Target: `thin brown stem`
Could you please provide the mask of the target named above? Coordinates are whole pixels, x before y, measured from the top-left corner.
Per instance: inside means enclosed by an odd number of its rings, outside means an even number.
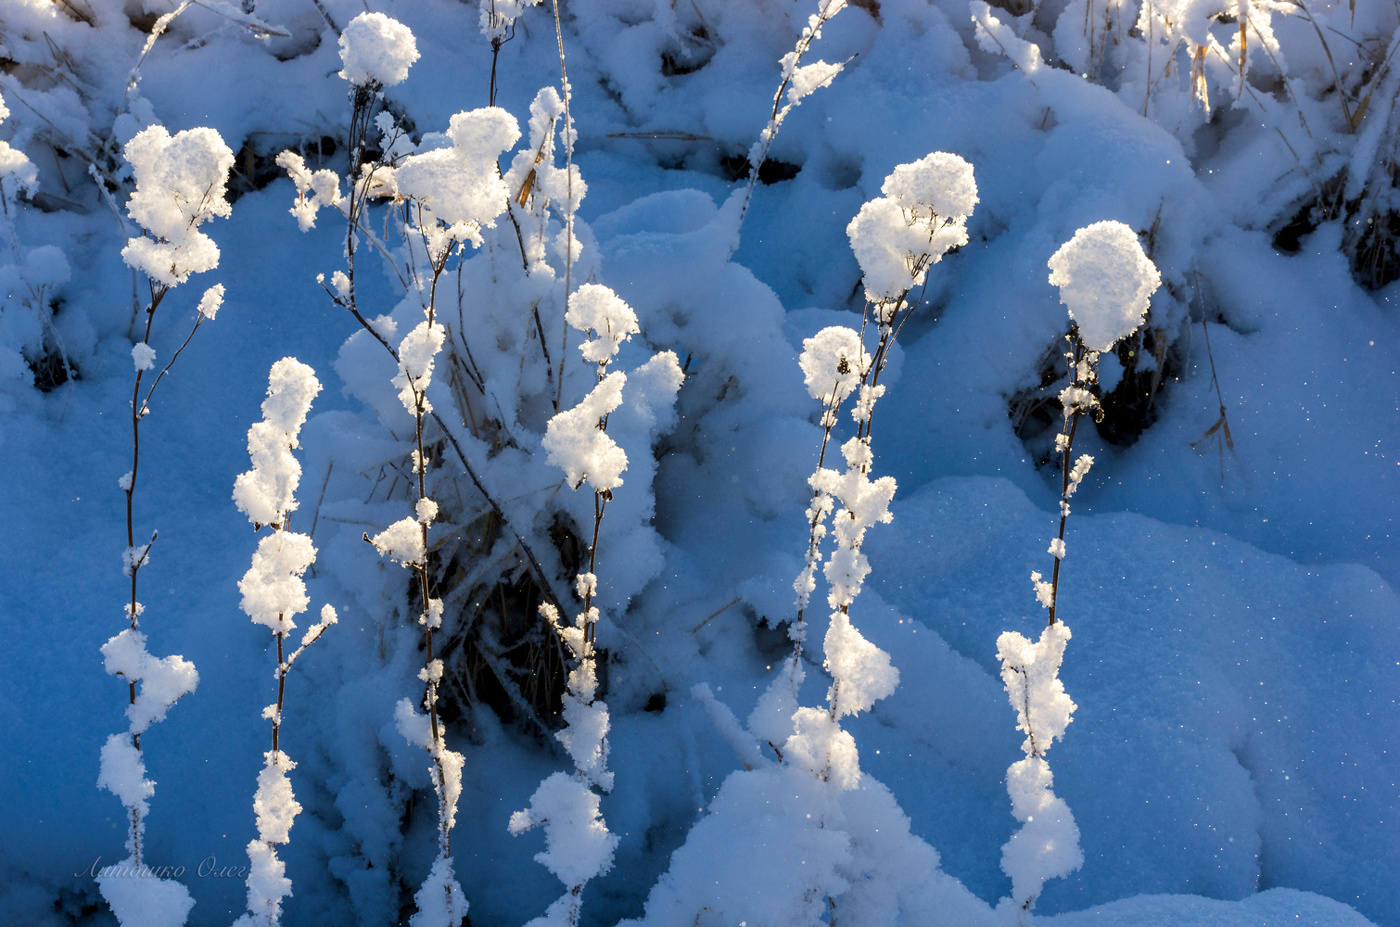
[[[1060,501],[1060,515],[1057,538],[1059,552],[1062,554],[1068,511],[1073,442],[1083,410],[1076,400],[1071,409],[1065,409],[1064,443],[1062,451],[1062,489]],[[1088,381],[1079,376],[1080,363],[1085,357],[1084,345],[1075,332],[1070,335],[1074,350],[1070,363],[1072,388],[1087,388]],[[1050,604],[1048,610],[1048,625],[1053,626],[1056,622],[1058,591],[1062,557],[1057,553],[1053,558]]]

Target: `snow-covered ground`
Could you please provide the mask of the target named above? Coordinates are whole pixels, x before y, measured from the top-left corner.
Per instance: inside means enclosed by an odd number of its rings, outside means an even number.
[[[8,542],[1,549],[0,922],[110,925],[121,898],[163,898],[125,924],[187,923],[230,925],[249,906],[248,853],[292,817],[253,799],[270,741],[278,653],[239,586],[262,539],[232,498],[276,360],[296,356],[323,384],[293,451],[284,436],[268,474],[301,464],[296,508],[277,530],[309,534],[317,550],[286,652],[329,603],[340,617],[288,672],[279,736],[300,811],[277,850],[291,885],[280,914],[287,925],[445,923],[458,899],[476,927],[579,916],[584,924],[1184,924],[1400,927],[1400,471],[1399,10],[1386,0],[860,0],[570,0],[527,7],[506,0],[9,0],[0,7],[0,451]],[[1080,417],[1072,452],[1094,457],[1070,503],[1056,611],[1073,635],[1035,693],[997,658],[1004,631],[1036,639],[1047,625],[1031,572],[1049,573],[1061,510],[1060,403],[1070,320],[1047,263],[1078,229],[1121,222],[1161,275],[1145,322],[1096,362],[1102,421]],[[824,443],[823,396],[800,360],[806,340],[835,325],[862,329],[885,393],[860,392],[860,335],[844,335],[849,393]],[[105,669],[136,594],[153,703],[193,664],[199,684],[152,724]],[[134,582],[124,575],[134,376],[154,351],[141,396],[183,344],[212,285],[226,292],[150,397],[131,500],[134,545],[159,532]],[[113,759],[137,728],[148,781],[140,873],[100,870],[129,858],[129,810],[143,780]],[[347,140],[359,129],[383,195],[356,201]],[[463,764],[449,851],[431,775]],[[1039,830],[1025,807],[1024,770],[1054,767]],[[211,128],[232,157],[227,217],[202,174],[221,154]],[[1073,722],[1022,746],[1064,685]],[[424,682],[440,692],[441,739],[430,736]],[[813,499],[835,517],[811,556]],[[148,276],[167,283],[147,339]],[[816,581],[800,621],[793,586],[800,574]],[[429,463],[421,482],[411,464],[419,430]],[[368,7],[387,19],[339,38]],[[363,222],[348,260],[345,211]],[[438,414],[414,421],[415,388]],[[882,305],[908,323],[882,333]],[[158,124],[179,144],[152,150]],[[560,41],[572,94],[562,105]],[[562,631],[536,612],[552,599]]]

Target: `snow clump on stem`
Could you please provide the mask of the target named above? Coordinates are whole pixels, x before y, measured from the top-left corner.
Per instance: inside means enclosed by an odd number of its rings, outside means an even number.
[[[339,75],[358,87],[373,86],[377,88],[397,85],[406,79],[410,67],[420,58],[412,31],[403,24],[382,13],[364,12],[352,19],[339,38],[340,57],[343,65]]]
[[[846,229],[863,275],[867,297],[876,304],[894,301],[924,281],[928,267],[940,261],[947,252],[968,242],[966,223],[979,198],[971,164],[959,156],[935,151],[919,161],[896,167],[881,187],[885,196],[866,202]]]
[[[1151,296],[1160,284],[1160,274],[1143,250],[1136,234],[1124,223],[1108,220],[1095,223],[1080,230],[1049,259],[1050,282],[1059,287],[1061,301],[1078,327],[1080,337],[1088,349],[1095,352],[1106,352],[1118,341],[1134,332],[1142,322],[1148,310]]]
[[[154,124],[136,135],[122,150],[135,175],[136,187],[128,202],[128,214],[152,236],[131,238],[121,253],[126,264],[147,274],[155,283],[168,287],[183,283],[190,274],[211,270],[219,264],[219,248],[198,228],[211,217],[227,217],[232,209],[225,197],[227,176],[235,161],[233,153],[213,128],[195,128],[171,134],[162,126]]]

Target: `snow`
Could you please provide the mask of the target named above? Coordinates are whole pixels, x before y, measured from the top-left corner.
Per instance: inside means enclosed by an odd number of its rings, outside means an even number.
[[[364,12],[351,19],[339,37],[340,60],[343,66],[338,75],[358,87],[392,87],[401,83],[407,78],[409,69],[420,58],[414,36],[408,27],[382,13]]]
[[[577,487],[585,481],[596,490],[610,490],[622,485],[621,475],[628,465],[627,453],[600,427],[601,420],[622,405],[622,390],[627,380],[625,373],[617,371],[605,375],[578,405],[555,416],[550,420],[543,444],[550,462],[564,471],[570,487]]]
[[[1243,46],[1237,2],[1039,3],[880,0],[845,7],[795,56],[817,0],[569,0],[556,37],[551,6],[439,0],[344,1],[258,0],[259,32],[232,2],[193,3],[153,36],[151,22],[179,5],[19,1],[4,13],[0,157],[0,506],[10,538],[0,551],[0,720],[4,725],[0,922],[13,923],[245,924],[444,924],[469,912],[473,924],[1089,924],[1396,926],[1396,665],[1400,295],[1383,230],[1393,228],[1397,12],[1386,3],[1250,3]],[[274,622],[304,643],[339,619],[288,677],[279,746],[298,763],[264,795]],[[1062,404],[1098,405],[1075,432],[1064,547],[1060,546]],[[176,354],[130,456],[133,369],[159,372]],[[1065,375],[1067,311],[1098,362],[1098,384],[1073,386]],[[1065,552],[1054,627],[1075,632],[1061,659],[1041,650],[1054,556]],[[1028,718],[1001,675],[999,636],[1039,686]],[[900,300],[909,313],[877,381],[858,382]],[[297,375],[273,403],[267,371],[288,356],[316,369],[321,391]],[[348,159],[352,93],[361,103],[372,180]],[[250,557],[266,544],[269,571],[249,587],[265,626],[239,611]],[[434,757],[422,675],[434,680],[446,747]],[[412,382],[432,410],[419,435],[400,395]],[[454,798],[450,853],[440,847],[437,788]],[[141,867],[123,850],[131,807],[142,813]],[[350,266],[344,223],[369,184]],[[141,569],[137,614],[116,561]],[[196,285],[166,292],[147,335],[146,302],[200,271]],[[590,563],[596,495],[610,494]],[[766,156],[744,211],[751,153]],[[553,597],[561,641],[536,610]],[[565,126],[560,40],[572,89]],[[514,812],[538,826],[511,837]]]
[[[227,217],[232,209],[225,197],[227,177],[235,158],[217,131],[207,128],[183,130],[172,135],[162,126],[156,125],[144,129],[122,147],[137,184],[127,204],[128,214],[154,237],[130,239],[121,253],[128,265],[167,287],[182,283],[192,274],[211,270],[219,264],[219,250],[213,241],[198,228],[212,217]]]
[[[1106,220],[1082,228],[1050,258],[1050,282],[1060,288],[1060,300],[1067,308],[1089,350],[1104,352],[1136,330],[1148,311],[1150,298],[1161,283],[1160,273],[1143,251],[1136,234],[1122,222]]]

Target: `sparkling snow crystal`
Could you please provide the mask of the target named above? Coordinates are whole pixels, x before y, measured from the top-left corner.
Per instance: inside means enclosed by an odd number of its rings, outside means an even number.
[[[1095,223],[1081,229],[1049,259],[1050,282],[1060,288],[1060,298],[1078,327],[1081,338],[1088,349],[1098,352],[1108,351],[1117,341],[1137,330],[1148,310],[1150,297],[1160,284],[1160,274],[1143,250],[1136,234],[1126,224],[1110,220]]]

